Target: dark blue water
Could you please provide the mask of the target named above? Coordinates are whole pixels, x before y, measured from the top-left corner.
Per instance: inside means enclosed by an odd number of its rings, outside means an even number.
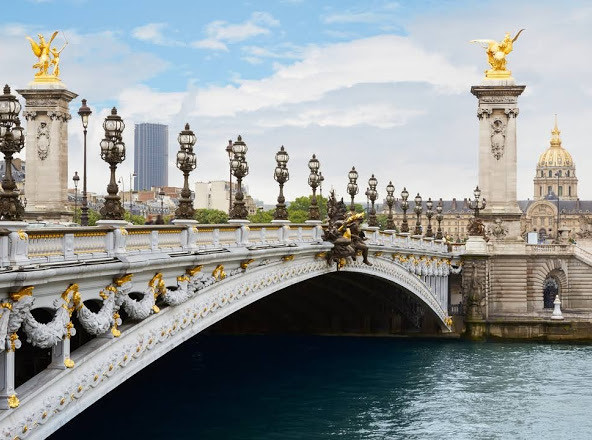
[[[52,438],[75,438],[83,433],[85,440],[112,438],[123,439],[325,439],[588,439],[592,437],[592,347],[573,345],[474,343],[458,341],[376,338],[264,336],[200,336],[188,342],[135,376],[55,433]]]

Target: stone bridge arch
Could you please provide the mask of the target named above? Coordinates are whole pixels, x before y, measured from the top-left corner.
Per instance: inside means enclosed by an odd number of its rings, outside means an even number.
[[[21,402],[19,407],[13,409],[10,415],[10,426],[6,432],[13,438],[17,436],[24,439],[34,432],[33,438],[42,438],[50,434],[131,376],[193,336],[235,312],[262,298],[305,280],[336,271],[334,266],[329,266],[324,259],[309,254],[290,258],[283,258],[271,263],[250,266],[229,272],[228,277],[217,281],[200,290],[198,294],[175,306],[166,307],[129,327],[122,327],[119,338],[95,338],[70,354],[76,366],[70,369],[46,369],[19,389]],[[341,270],[377,277],[400,286],[415,295],[434,315],[443,331],[447,331],[446,314],[430,289],[417,274],[413,273],[389,256],[372,258],[373,266],[366,266],[359,261],[349,263]]]

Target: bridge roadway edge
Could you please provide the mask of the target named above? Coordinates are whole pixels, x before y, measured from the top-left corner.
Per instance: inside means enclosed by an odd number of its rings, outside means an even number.
[[[172,349],[214,323],[267,295],[309,278],[335,271],[335,267],[327,265],[325,259],[314,259],[308,262],[306,257],[329,249],[331,245],[325,244],[314,245],[250,251],[228,252],[217,256],[219,261],[239,261],[248,256],[261,258],[262,252],[266,257],[292,254],[294,259],[286,262],[279,261],[264,266],[249,268],[244,272],[254,277],[259,272],[268,279],[288,273],[291,267],[310,266],[315,269],[283,281],[267,285],[255,294],[245,296],[223,308],[195,319],[195,311],[200,309],[217,288],[225,290],[213,296],[218,298],[232,290],[238,289],[245,277],[230,277],[221,283],[207,287],[185,303],[164,308],[158,313],[132,325],[122,327],[122,336],[117,339],[96,338],[72,353],[76,366],[70,370],[46,370],[18,389],[22,404],[17,408],[0,416],[0,432],[21,438],[44,438],[124,381]],[[342,270],[378,276],[388,266],[396,268],[408,282],[399,284],[413,292],[413,288],[424,284],[419,277],[386,257],[371,256],[374,267],[364,266],[359,260],[355,263],[350,263]],[[191,258],[179,257],[173,259],[177,268],[201,263],[198,255]],[[119,274],[123,267],[136,270],[151,264],[138,262],[134,264],[115,263],[114,271]],[[425,285],[422,293],[431,298],[431,293]],[[444,310],[436,314],[442,320]],[[433,305],[427,304],[434,311]]]

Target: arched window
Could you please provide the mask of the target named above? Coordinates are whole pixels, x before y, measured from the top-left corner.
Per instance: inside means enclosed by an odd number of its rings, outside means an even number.
[[[572,195],[571,186],[568,186],[568,195],[570,196]]]
[[[567,177],[570,177],[570,172],[568,169],[566,172]]]
[[[543,304],[544,308],[554,308],[554,303],[555,298],[559,293],[559,284],[556,278],[552,276],[548,276],[545,280],[543,287]]]
[[[564,187],[560,186],[558,188],[558,196],[563,196],[563,188]]]
[[[550,170],[549,169],[548,176],[549,177],[554,177],[552,175],[552,171]]]
[[[547,191],[547,193],[548,195],[552,193],[552,186],[548,186]]]
[[[540,191],[540,195],[542,198],[542,186],[539,187]]]
[[[562,170],[560,170],[557,172],[558,176],[558,177],[562,177]]]

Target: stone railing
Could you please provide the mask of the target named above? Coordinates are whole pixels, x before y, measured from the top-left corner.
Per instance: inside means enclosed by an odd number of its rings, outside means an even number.
[[[449,252],[448,248],[444,240],[436,240],[432,238],[428,238],[423,236],[417,236],[404,233],[395,233],[373,230],[375,229],[363,229],[368,240],[368,244],[380,245],[412,250],[418,250],[430,252],[435,252],[439,253],[444,252]]]
[[[215,224],[213,225],[169,225],[131,226],[118,228],[107,226],[99,227],[49,228],[13,231],[0,230],[0,268],[21,266],[107,259],[140,254],[185,253],[209,252],[242,246],[248,248],[286,246],[292,243],[321,242],[322,230],[319,225],[301,224],[276,225],[272,224]]]
[[[567,254],[573,254],[573,250],[574,246],[570,244],[527,244],[526,247],[527,253],[537,255],[544,255]]]

